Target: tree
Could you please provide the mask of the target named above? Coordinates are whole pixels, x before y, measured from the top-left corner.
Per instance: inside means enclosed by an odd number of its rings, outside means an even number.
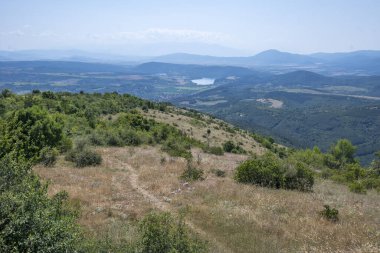
[[[376,174],[376,175],[380,176],[380,151],[376,152],[375,155],[376,157],[371,164],[371,166],[374,170]]]
[[[357,148],[354,146],[352,144],[349,140],[345,139],[341,139],[337,141],[337,143],[330,148],[330,152],[333,157],[334,157],[336,161],[338,161],[340,166],[343,166],[344,164],[351,163],[355,163],[355,159],[354,156]]]
[[[1,92],[1,96],[4,98],[6,98],[12,96],[13,92],[12,94],[11,90],[7,89],[3,89]]]
[[[30,165],[20,160],[16,163],[11,156],[8,155],[0,160],[0,252],[76,252],[78,243],[79,234],[79,230],[76,224],[77,213],[68,205],[67,200],[68,195],[64,192],[59,193],[50,199],[47,194],[47,185],[40,182],[37,176],[32,173]]]
[[[62,143],[64,139],[63,130],[62,132],[63,124],[60,123],[58,118],[55,118],[49,115],[47,111],[34,106],[33,107],[13,112],[0,129],[1,133],[0,142],[0,158],[4,156],[8,153],[13,152],[18,156],[22,156],[33,161],[38,160],[41,150],[46,147],[54,148],[55,147],[59,147]]]

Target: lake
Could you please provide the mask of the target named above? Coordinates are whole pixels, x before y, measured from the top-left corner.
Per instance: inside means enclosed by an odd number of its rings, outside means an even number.
[[[213,85],[215,81],[215,79],[209,78],[200,78],[202,79],[198,79],[190,80],[194,83],[198,85]]]

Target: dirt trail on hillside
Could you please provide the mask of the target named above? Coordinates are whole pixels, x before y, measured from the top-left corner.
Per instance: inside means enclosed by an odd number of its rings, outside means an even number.
[[[128,172],[129,180],[132,186],[136,191],[142,195],[145,200],[151,204],[156,208],[162,211],[168,212],[172,212],[174,211],[168,203],[158,198],[143,188],[143,184],[139,183],[137,170],[127,163],[122,161],[114,156],[109,156],[110,159],[114,159],[118,160],[113,163],[118,166],[118,169],[125,170]],[[233,251],[216,239],[212,237],[209,233],[207,233],[199,227],[187,220],[185,222],[188,227],[203,238],[207,240],[213,245],[215,246],[215,250],[219,253],[232,253]]]

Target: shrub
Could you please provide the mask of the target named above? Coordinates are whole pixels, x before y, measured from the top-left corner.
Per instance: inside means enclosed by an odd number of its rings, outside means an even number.
[[[173,138],[169,138],[164,144],[163,143],[162,150],[168,153],[169,155],[177,157],[182,157],[186,159],[191,159],[192,157],[192,155],[189,149],[190,149],[190,145],[187,144],[183,142],[180,141],[182,140],[177,140]]]
[[[204,147],[203,150],[204,152],[216,155],[222,156],[224,153],[222,148],[220,147],[214,146],[210,146],[208,147]]]
[[[22,156],[34,162],[38,161],[42,149],[46,147],[58,147],[62,144],[62,140],[64,136],[63,131],[63,126],[59,119],[50,115],[46,110],[34,106],[34,107],[19,110],[12,113],[7,119],[4,127],[0,128],[0,158],[6,154],[14,151],[17,155]]]
[[[47,167],[50,167],[55,165],[57,158],[57,157],[59,153],[57,149],[53,148],[46,147],[42,149],[40,153],[40,157],[39,159],[42,164]]]
[[[239,154],[244,154],[247,152],[239,145],[235,145],[232,141],[228,141],[223,144],[223,149],[225,152]]]
[[[199,169],[191,165],[191,163],[188,163],[187,167],[185,170],[182,174],[180,178],[183,180],[190,181],[202,180],[204,179],[203,176],[204,173],[202,169]]]
[[[241,164],[236,170],[235,174],[235,178],[238,182],[245,183],[256,184],[262,186],[270,187],[279,188],[283,187],[284,183],[283,173],[281,170],[280,162],[277,157],[270,153],[268,153],[262,157],[246,161]]]
[[[96,145],[100,146],[105,144],[105,142],[102,136],[97,132],[92,132],[94,133],[90,134],[88,138],[90,142],[92,145]]]
[[[350,182],[349,187],[350,191],[355,193],[362,194],[366,194],[366,190],[364,186],[361,182],[356,181],[351,183]]]
[[[288,163],[287,169],[284,176],[284,188],[289,189],[295,189],[301,191],[309,191],[312,189],[314,182],[313,172],[302,163],[300,162],[296,162],[295,165]]]
[[[101,155],[91,150],[87,149],[86,149],[79,152],[73,151],[67,156],[67,160],[74,162],[76,167],[80,167],[93,166],[101,164],[102,160]]]
[[[303,164],[304,163],[291,161],[290,160],[282,161],[273,154],[272,153],[268,153],[261,157],[245,161],[236,169],[234,178],[237,182],[254,184],[267,187],[277,188],[294,189],[302,191],[307,191],[311,190],[314,183],[314,179],[312,171]]]
[[[232,141],[228,141],[223,144],[223,149],[224,151],[229,153],[232,152],[232,151],[235,147],[234,143]]]
[[[349,140],[345,139],[339,139],[336,144],[330,147],[330,152],[335,159],[335,160],[339,162],[340,166],[341,166],[347,163],[355,163],[354,156],[357,148],[354,146],[352,144]]]
[[[226,173],[225,171],[218,169],[214,169],[210,171],[213,173],[218,177],[225,177]]]
[[[122,131],[120,134],[121,137],[125,145],[132,146],[137,146],[141,144],[142,142],[141,138],[140,137],[137,133],[137,132],[132,130],[128,130],[126,131]]]
[[[86,139],[78,139],[76,143],[75,148],[67,153],[65,157],[66,160],[69,161],[74,162],[76,167],[80,167],[93,166],[101,164],[102,160],[101,155],[93,151],[88,148],[88,143]]]
[[[363,186],[367,189],[375,189],[380,190],[380,178],[366,178],[361,181]]]
[[[105,138],[106,138],[106,144],[110,146],[116,146],[120,147],[124,145],[123,141],[120,136],[116,133],[112,132],[108,132]]]
[[[338,210],[334,208],[330,208],[330,206],[328,205],[324,205],[324,210],[320,211],[320,215],[327,220],[334,222],[337,222],[339,219],[339,212]]]
[[[0,218],[1,222],[0,231],[0,252],[78,252],[77,248],[79,236],[79,227],[75,224],[77,216],[67,202],[68,193],[60,192],[52,198],[48,198],[47,185],[41,183],[36,175],[33,174],[30,166],[19,160],[17,163],[8,157],[0,160]]]
[[[185,226],[183,219],[182,217],[177,224],[169,213],[151,213],[144,217],[144,218],[140,223],[139,228],[141,235],[141,252],[146,253],[151,253],[155,252],[160,253],[172,253],[176,252],[187,253],[198,253],[206,252],[207,250],[205,243],[198,240],[191,236]]]

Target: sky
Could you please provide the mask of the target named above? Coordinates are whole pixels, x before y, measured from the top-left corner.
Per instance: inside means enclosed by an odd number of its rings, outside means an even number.
[[[267,0],[263,1],[247,0],[134,0],[0,0],[0,50],[22,50],[37,49],[50,50],[54,49],[64,50],[73,49],[117,54],[140,55],[156,55],[179,52],[229,56],[236,55],[251,55],[267,49],[274,49],[296,53],[335,52],[351,51],[368,49],[380,51],[380,0]]]

